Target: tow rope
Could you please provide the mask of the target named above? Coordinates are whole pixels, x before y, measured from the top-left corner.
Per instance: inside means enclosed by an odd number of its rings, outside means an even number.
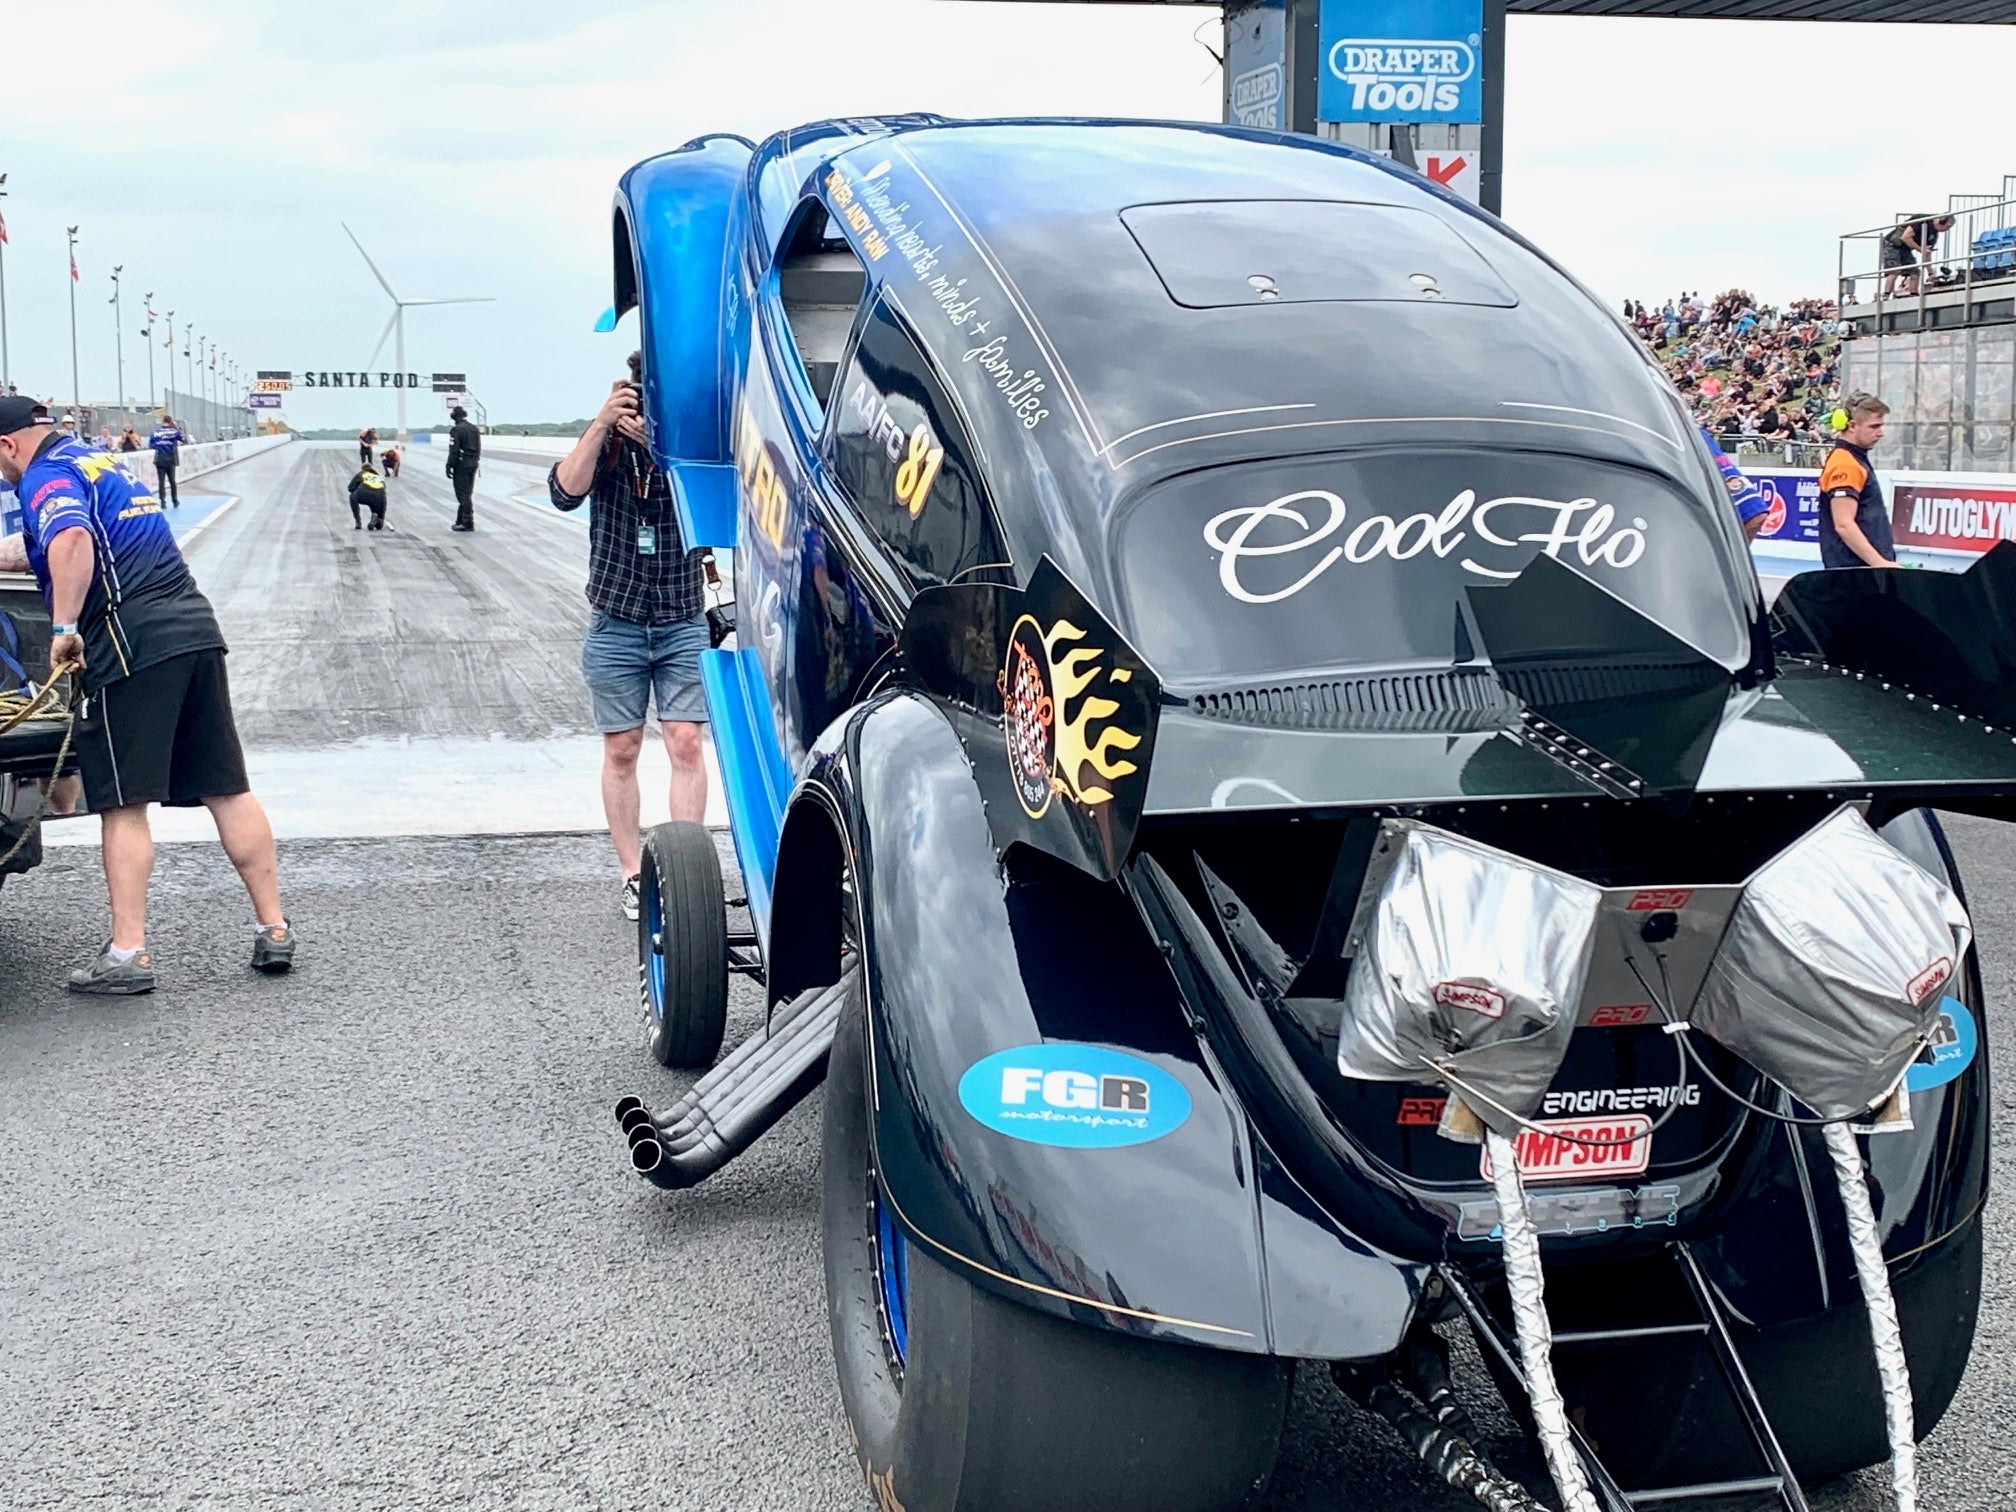
[[[57,781],[69,756],[75,730],[76,710],[63,697],[58,681],[63,672],[53,672],[50,681],[40,689],[31,693],[0,693],[0,737],[30,722],[63,722],[63,733],[48,779],[43,785],[39,803],[21,833],[0,858],[0,871],[9,865],[38,831],[49,810]]]

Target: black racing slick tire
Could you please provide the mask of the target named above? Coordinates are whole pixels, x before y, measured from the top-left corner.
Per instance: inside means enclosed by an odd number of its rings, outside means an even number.
[[[896,1226],[874,1169],[870,1135],[866,1013],[859,990],[842,1012],[824,1090],[823,1241],[829,1320],[840,1388],[852,1438],[877,1509],[933,1512],[1227,1512],[1251,1506],[1264,1491],[1277,1455],[1291,1377],[1287,1361],[1139,1339],[1065,1321],[1006,1301],[960,1274],[959,1262],[935,1257]],[[900,1267],[901,1301],[889,1301],[893,1267]]]
[[[638,919],[639,983],[649,1049],[656,1060],[667,1067],[698,1068],[711,1065],[719,1053],[725,1032],[727,999],[727,956],[725,894],[720,863],[711,833],[701,824],[673,821],[650,830],[644,838]]]
[[[1704,1341],[1682,1338],[1556,1350],[1555,1371],[1565,1402],[1607,1468],[1627,1490],[1740,1478],[1761,1474],[1761,1463]],[[1763,1329],[1735,1325],[1735,1342],[1778,1440],[1799,1479],[1810,1486],[1887,1460],[1889,1452],[1871,1339],[1860,1294],[1851,1284],[1848,1295],[1818,1317]],[[1915,1430],[1921,1440],[1935,1428],[1955,1396],[1971,1350],[1980,1302],[1983,1269],[1982,1228],[1978,1218],[1892,1282],[1913,1387]],[[1560,1316],[1571,1289],[1556,1285],[1548,1296],[1557,1329],[1600,1324],[1599,1317]]]

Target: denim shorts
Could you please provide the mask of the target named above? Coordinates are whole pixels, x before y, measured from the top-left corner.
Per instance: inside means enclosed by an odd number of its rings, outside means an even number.
[[[641,728],[654,693],[658,721],[706,723],[707,717],[700,679],[699,656],[710,644],[705,615],[652,626],[626,620],[595,610],[582,646],[581,669],[591,697],[593,723],[600,734],[610,734]]]

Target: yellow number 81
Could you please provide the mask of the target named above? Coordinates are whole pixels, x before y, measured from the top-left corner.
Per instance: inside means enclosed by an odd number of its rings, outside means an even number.
[[[910,436],[907,455],[896,471],[894,490],[897,502],[905,507],[913,520],[921,514],[944,458],[944,447],[931,445],[933,437],[927,424],[920,422]]]

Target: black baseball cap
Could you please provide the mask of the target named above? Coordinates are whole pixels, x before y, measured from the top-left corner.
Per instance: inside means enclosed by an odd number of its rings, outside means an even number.
[[[50,424],[46,411],[39,402],[23,396],[0,396],[0,435],[9,434],[36,426]]]

